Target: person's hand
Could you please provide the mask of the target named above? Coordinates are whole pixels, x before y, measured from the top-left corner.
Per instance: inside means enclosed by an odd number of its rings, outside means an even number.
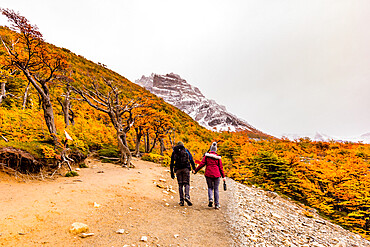
[[[174,173],[171,173],[171,178],[174,179],[175,177]]]

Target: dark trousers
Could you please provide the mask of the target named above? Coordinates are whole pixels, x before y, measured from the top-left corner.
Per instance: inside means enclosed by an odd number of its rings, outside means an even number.
[[[176,175],[178,182],[179,187],[179,191],[180,201],[184,201],[185,198],[190,199],[190,170],[187,168],[183,168],[185,169],[180,169],[176,171]]]
[[[216,178],[206,177],[206,180],[208,188],[208,195],[209,201],[213,201],[213,196],[214,194],[214,199],[215,205],[219,205],[219,190],[220,178]]]

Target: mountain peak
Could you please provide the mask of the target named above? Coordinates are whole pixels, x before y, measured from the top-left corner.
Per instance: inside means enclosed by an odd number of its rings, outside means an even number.
[[[160,75],[152,73],[149,77],[143,76],[139,79],[135,81],[135,83],[147,89],[152,93],[164,99],[168,103],[173,105],[186,113],[201,125],[211,130],[220,131],[227,131],[246,130],[257,133],[261,133],[247,122],[226,111],[226,107],[218,104],[213,100],[207,99],[198,88],[193,86],[176,74],[172,73],[164,75]]]

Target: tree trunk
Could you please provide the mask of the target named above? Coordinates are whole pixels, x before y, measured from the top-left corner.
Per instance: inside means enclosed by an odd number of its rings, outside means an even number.
[[[75,114],[72,110],[71,108],[69,109],[71,113],[69,116],[69,120],[72,125],[76,124],[75,123],[74,119],[75,115]]]
[[[160,154],[163,156],[164,155],[165,147],[163,138],[159,138],[160,146]]]
[[[54,119],[54,115],[52,106],[49,97],[48,97],[44,99],[42,97],[42,107],[44,112],[44,116],[45,122],[48,128],[49,132],[52,137],[55,144],[58,144],[57,132]]]
[[[158,138],[156,136],[153,141],[153,143],[150,149],[149,148],[149,153],[151,153],[155,146],[157,142]]]
[[[25,90],[23,98],[22,109],[24,110],[26,106],[28,95],[29,88],[30,86],[30,82],[29,82]]]
[[[57,100],[62,107],[62,108],[64,119],[66,129],[68,127],[70,122],[69,109],[70,105],[67,101],[66,98],[63,102],[60,98],[57,98]]]
[[[140,157],[140,143],[142,136],[143,136],[142,131],[140,127],[136,128],[135,129],[136,135],[135,148],[135,152],[134,152],[136,157]]]
[[[0,86],[0,102],[1,104],[3,100],[6,96],[5,85],[5,80],[2,80]]]
[[[41,102],[42,108],[44,112],[44,118],[50,134],[53,139],[55,145],[60,145],[60,144],[57,137],[57,132],[54,119],[54,115],[52,106],[50,98],[50,94],[49,89],[46,83],[41,84],[41,87],[36,80],[30,73],[28,70],[22,70],[25,75],[29,81],[35,88],[38,92],[39,97]]]
[[[64,95],[65,97],[63,102],[61,99],[57,98],[58,101],[62,107],[63,114],[64,116],[64,120],[66,128],[68,127],[70,123],[71,117],[69,113],[71,111],[73,113],[71,110],[70,95],[70,86],[71,85],[67,84],[66,89],[66,94]],[[72,120],[73,122],[73,118],[72,116]]]
[[[144,139],[145,143],[145,153],[148,153],[150,148],[150,142],[149,133],[147,133],[149,132],[145,133]]]
[[[120,162],[122,166],[128,165],[127,166],[129,167],[131,162],[132,156],[130,151],[128,147],[127,146],[126,133],[125,133],[121,131],[117,131],[118,148],[119,148],[121,154],[120,158]]]

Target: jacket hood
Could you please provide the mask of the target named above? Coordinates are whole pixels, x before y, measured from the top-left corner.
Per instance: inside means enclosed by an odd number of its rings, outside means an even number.
[[[220,157],[217,153],[213,152],[208,152],[210,153],[206,153],[205,156],[208,157],[216,159],[221,159],[221,155]]]
[[[182,145],[178,145],[176,146],[172,149],[176,152],[179,152],[177,151],[181,150],[186,148]]]

